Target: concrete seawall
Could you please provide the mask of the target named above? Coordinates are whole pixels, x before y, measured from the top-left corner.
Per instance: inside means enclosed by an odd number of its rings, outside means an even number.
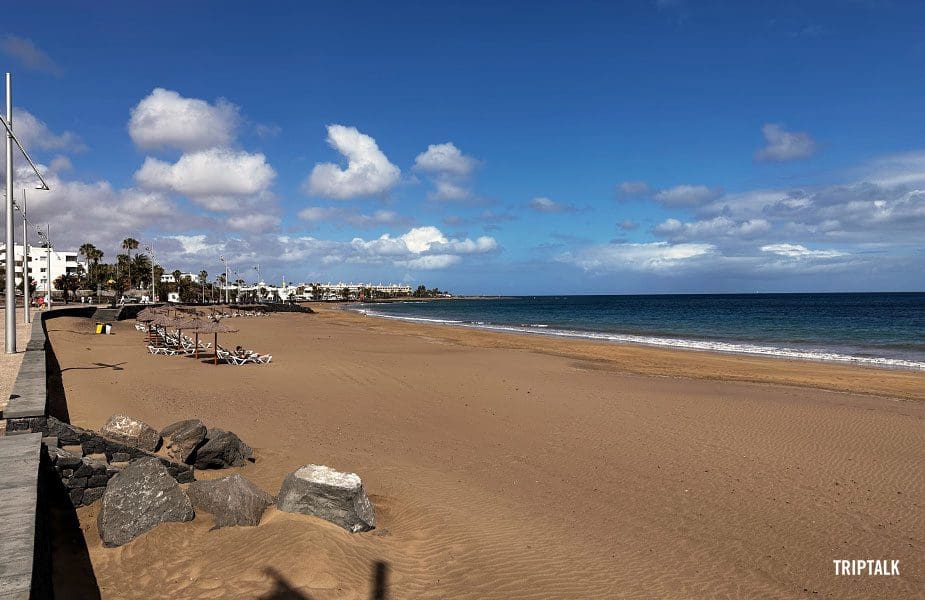
[[[3,533],[0,537],[0,599],[40,599],[53,598],[52,549],[50,530],[50,496],[54,491],[46,472],[49,468],[41,434],[30,431],[30,424],[56,413],[67,420],[63,396],[55,401],[55,381],[60,388],[60,372],[57,361],[47,339],[47,321],[64,316],[92,317],[96,307],[76,306],[58,309],[35,315],[31,333],[9,401],[1,416],[7,421],[7,435],[0,437],[0,517]]]

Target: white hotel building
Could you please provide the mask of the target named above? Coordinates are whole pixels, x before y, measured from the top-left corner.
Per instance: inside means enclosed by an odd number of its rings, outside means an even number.
[[[31,291],[45,294],[49,288],[49,281],[53,283],[56,278],[66,273],[75,273],[81,266],[86,273],[87,263],[79,259],[79,253],[75,250],[51,250],[50,273],[49,277],[48,248],[29,246],[28,270],[30,278],[35,281],[36,290]],[[16,285],[18,286],[22,280],[23,266],[23,245],[15,245],[14,250],[15,259]],[[6,245],[0,242],[0,265],[5,269],[6,259]]]

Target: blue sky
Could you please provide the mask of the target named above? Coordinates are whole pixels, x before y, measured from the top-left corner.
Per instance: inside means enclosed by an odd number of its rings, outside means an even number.
[[[640,0],[632,2],[414,3],[35,3],[9,11],[0,40],[2,66],[14,74],[14,126],[46,170],[54,190],[29,192],[34,220],[49,220],[61,245],[95,242],[111,259],[124,236],[154,244],[159,262],[171,268],[219,272],[221,254],[248,280],[259,262],[264,279],[405,281],[470,293],[594,293],[921,290],[925,281],[923,238],[925,227],[925,84],[919,76],[925,66],[925,6],[897,1],[763,2]],[[32,186],[24,170],[19,183]]]

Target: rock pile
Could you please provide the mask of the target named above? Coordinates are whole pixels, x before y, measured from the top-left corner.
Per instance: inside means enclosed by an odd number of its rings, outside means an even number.
[[[194,508],[213,515],[215,529],[230,526],[257,526],[267,508],[275,502],[273,497],[239,474],[206,481],[195,481],[194,469],[220,469],[243,466],[255,460],[253,449],[232,432],[206,426],[198,419],[178,421],[158,432],[143,422],[120,413],[109,418],[99,433],[73,426],[49,416],[30,424],[44,434],[49,461],[75,507],[88,505],[102,498],[98,521],[100,536],[107,547],[119,546],[164,522],[193,520]],[[359,476],[353,473],[340,472],[326,466],[310,464],[301,467],[286,477],[279,492],[278,508],[283,511],[319,517],[354,533],[375,529],[374,511]],[[165,456],[154,453],[162,444]],[[186,491],[179,485],[183,483],[192,483]]]

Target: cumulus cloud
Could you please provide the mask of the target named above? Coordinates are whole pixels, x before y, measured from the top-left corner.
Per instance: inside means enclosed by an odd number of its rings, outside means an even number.
[[[708,240],[723,237],[750,238],[767,232],[771,229],[771,225],[767,220],[759,218],[751,219],[738,222],[725,216],[719,216],[715,218],[691,222],[685,222],[672,218],[667,219],[653,229],[653,233],[667,237],[673,241],[682,240]]]
[[[766,142],[765,146],[757,151],[755,155],[756,160],[770,162],[783,162],[810,157],[818,151],[818,145],[808,133],[786,131],[782,125],[770,123],[762,126],[762,133]]]
[[[715,249],[714,245],[699,243],[687,243],[671,244],[667,242],[653,242],[649,243],[615,243],[590,246],[573,253],[567,253],[559,257],[559,261],[572,263],[587,271],[617,271],[621,270],[667,272],[683,267],[688,263],[696,259],[710,255]]]
[[[266,214],[255,213],[251,214],[244,214],[232,216],[228,218],[227,223],[228,227],[235,230],[257,233],[262,233],[273,230],[279,227],[281,221],[278,216]]]
[[[405,261],[399,261],[398,265],[414,270],[431,270],[447,268],[460,262],[461,258],[458,256],[443,254],[441,255],[429,255]]]
[[[41,120],[25,109],[18,109],[14,108],[13,121],[13,131],[27,149],[33,149],[52,150],[68,152],[82,152],[87,148],[78,135],[70,131],[66,131],[59,133],[54,133],[45,122]]]
[[[372,137],[360,132],[355,128],[336,124],[328,126],[328,143],[348,160],[346,169],[334,163],[320,163],[316,165],[303,185],[303,190],[312,195],[340,199],[347,199],[362,196],[374,196],[383,194],[398,183],[401,172],[399,168],[390,162]]]
[[[27,70],[46,73],[58,76],[62,75],[62,68],[46,53],[35,45],[31,40],[13,35],[5,35],[0,42],[0,49],[8,56],[16,60]]]
[[[452,142],[441,144],[435,144],[429,145],[427,150],[416,157],[414,169],[424,172],[446,174],[457,176],[468,176],[478,164],[477,160],[472,157],[464,155]]]
[[[84,182],[64,179],[55,171],[45,173],[51,191],[29,191],[28,198],[30,218],[34,223],[51,223],[53,240],[57,246],[75,248],[89,240],[110,255],[118,250],[119,242],[128,235],[139,237],[141,231],[169,232],[203,225],[197,217],[177,218],[182,211],[177,204],[161,193],[132,188],[116,189],[108,181],[102,180]],[[29,167],[17,170],[16,181],[28,189],[39,183]]]
[[[209,210],[226,211],[242,207],[241,199],[250,196],[258,196],[267,191],[276,176],[274,169],[267,163],[264,155],[259,153],[253,154],[220,147],[202,151],[184,154],[174,165],[149,156],[135,175],[136,182],[147,189],[174,192],[188,197]]]
[[[176,148],[188,152],[229,145],[234,141],[236,129],[241,121],[238,107],[222,98],[212,104],[200,99],[183,97],[177,92],[156,87],[149,95],[141,100],[132,110],[128,127],[130,136],[135,144],[141,149],[152,149],[166,147]]]
[[[49,164],[49,171],[55,173],[61,173],[72,170],[73,166],[69,158],[62,155],[57,155]]]
[[[565,203],[557,202],[547,197],[535,197],[529,202],[528,206],[534,211],[548,214],[553,213],[559,213],[574,212],[577,210],[573,205]]]
[[[474,240],[466,238],[462,240],[447,238],[437,227],[431,226],[414,227],[401,236],[395,237],[385,234],[374,240],[365,240],[361,238],[354,238],[351,242],[351,247],[362,257],[368,260],[385,258],[391,260],[393,264],[413,268],[440,268],[458,263],[463,255],[487,254],[498,249],[497,240],[488,236],[483,236]]]
[[[841,257],[847,255],[843,252],[835,250],[811,250],[800,244],[781,243],[762,246],[761,251],[792,259],[815,259],[813,258],[827,259]]]
[[[429,200],[458,202],[472,200],[472,193],[469,187],[469,179],[475,169],[479,164],[478,160],[464,154],[451,142],[429,145],[427,150],[419,154],[415,159],[414,170],[428,175],[434,187],[428,194]]]
[[[451,181],[443,179],[438,179],[434,181],[434,189],[428,195],[429,199],[437,201],[461,201],[469,199],[471,195],[470,189]]]
[[[655,201],[667,207],[687,207],[699,205],[714,199],[720,196],[722,192],[721,190],[700,185],[679,185],[674,187],[658,191],[654,196]]]

